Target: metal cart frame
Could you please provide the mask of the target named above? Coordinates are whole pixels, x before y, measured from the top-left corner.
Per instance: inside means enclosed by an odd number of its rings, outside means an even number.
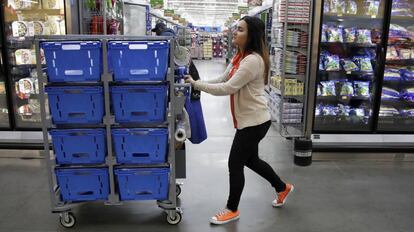
[[[59,213],[62,226],[69,228],[75,225],[76,219],[71,211],[76,206],[83,203],[61,202],[60,195],[54,170],[58,167],[54,155],[51,155],[50,144],[48,130],[52,128],[64,128],[60,126],[53,125],[51,119],[46,112],[47,103],[44,88],[47,85],[88,85],[88,83],[48,83],[47,77],[43,72],[43,65],[41,64],[40,43],[48,41],[98,41],[102,42],[103,72],[99,84],[103,85],[104,91],[105,112],[103,123],[100,127],[105,127],[106,131],[107,147],[107,156],[104,164],[100,165],[90,165],[86,167],[108,167],[110,192],[108,200],[104,202],[107,205],[122,205],[119,195],[116,191],[116,185],[114,173],[114,167],[118,166],[113,150],[111,130],[114,126],[119,126],[115,122],[115,118],[111,111],[111,105],[109,87],[113,80],[112,74],[108,70],[108,60],[106,59],[108,52],[107,46],[108,42],[113,40],[122,41],[160,41],[165,40],[170,43],[168,75],[165,82],[169,83],[169,100],[167,114],[167,122],[159,127],[169,127],[169,142],[168,163],[160,165],[122,165],[122,167],[129,168],[158,167],[170,167],[168,200],[162,201],[157,201],[158,206],[167,212],[167,223],[174,225],[178,224],[182,218],[182,211],[177,205],[177,197],[181,192],[180,184],[176,184],[176,172],[175,139],[174,134],[176,122],[176,116],[181,115],[185,102],[185,96],[180,95],[176,97],[176,92],[189,87],[189,84],[174,84],[174,62],[173,58],[174,50],[173,42],[171,37],[152,37],[118,36],[102,35],[98,36],[82,35],[67,35],[65,36],[45,36],[36,37],[36,48],[37,70],[39,80],[39,84],[42,124],[44,147],[44,151],[47,162],[48,178],[50,190],[52,213]],[[130,82],[133,84],[156,84],[162,82]],[[81,165],[73,165],[69,167],[81,167]],[[77,126],[77,128],[85,128],[85,126]],[[141,125],[131,125],[138,128]]]

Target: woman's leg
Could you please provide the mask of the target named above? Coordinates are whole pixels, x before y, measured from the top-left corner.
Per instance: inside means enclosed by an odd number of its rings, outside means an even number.
[[[267,163],[259,158],[258,153],[258,146],[256,146],[247,162],[246,161],[246,166],[261,176],[265,179],[275,188],[277,192],[282,192],[286,189],[286,185],[274,171],[272,167]],[[270,120],[269,122],[263,124],[258,127],[258,135],[259,141],[258,143],[264,138],[271,124]]]
[[[234,138],[230,153],[228,164],[229,171],[230,189],[229,196],[227,204],[227,208],[233,211],[237,211],[241,196],[244,186],[245,181],[244,174],[244,167],[247,161],[250,157],[252,153],[257,149],[258,145],[257,138],[254,127],[246,128],[242,130],[237,130]]]

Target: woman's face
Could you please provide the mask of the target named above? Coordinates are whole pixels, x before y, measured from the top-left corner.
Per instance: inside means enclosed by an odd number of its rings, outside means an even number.
[[[247,43],[248,34],[248,30],[247,23],[243,20],[242,20],[238,22],[237,28],[234,32],[233,30],[233,36],[232,43],[242,49],[244,49]]]

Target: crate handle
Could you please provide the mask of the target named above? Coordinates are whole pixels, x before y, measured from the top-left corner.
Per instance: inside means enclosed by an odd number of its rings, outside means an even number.
[[[85,116],[85,113],[69,113],[68,116],[72,118],[80,118]]]
[[[130,113],[134,116],[139,116],[148,115],[148,112],[138,111],[136,112],[132,112]]]
[[[154,194],[150,191],[139,191],[141,192],[136,192],[136,195],[150,195]]]
[[[62,50],[80,50],[81,48],[82,47],[78,44],[68,44],[66,45],[62,45]]]
[[[89,157],[89,154],[87,153],[75,153],[71,155],[74,157],[77,158]]]
[[[149,70],[147,69],[131,69],[130,71],[130,75],[147,75],[149,74]]]
[[[148,49],[148,45],[146,44],[130,44],[129,47],[130,50],[146,50]]]
[[[78,90],[72,89],[74,90],[64,90],[64,93],[71,94],[80,94],[84,92],[82,90]]]
[[[87,133],[81,132],[72,132],[67,135],[72,136],[82,136],[87,135]]]
[[[135,157],[149,157],[149,153],[133,153],[132,156]]]
[[[134,131],[130,133],[133,135],[147,135],[150,133],[147,131]]]
[[[92,191],[86,191],[84,192],[78,192],[78,195],[84,195],[82,196],[88,195],[92,195],[95,193]]]
[[[64,74],[67,76],[77,76],[85,74],[83,72],[83,70],[65,70]]]
[[[135,92],[140,93],[144,93],[149,91],[146,89],[129,89],[128,92],[133,93]]]

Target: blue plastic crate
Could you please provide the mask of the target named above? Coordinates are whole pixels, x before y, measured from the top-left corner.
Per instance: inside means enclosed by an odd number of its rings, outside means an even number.
[[[68,201],[75,202],[84,201],[107,200],[109,193],[109,179],[108,170],[105,168],[85,168],[81,169],[56,169],[55,171],[57,179],[58,184],[60,188],[61,197],[62,201]]]
[[[102,57],[101,42],[97,41],[80,42],[78,41],[73,41],[69,42],[45,42],[41,43],[41,46],[44,50],[47,66],[47,71],[49,82],[95,82],[100,80],[102,69]]]
[[[109,66],[111,71],[112,69],[114,73],[114,81],[161,81],[166,79],[169,58],[169,43],[166,41],[113,41],[108,43]]]
[[[169,179],[169,173],[171,171],[167,168],[143,168],[141,169],[116,169],[115,174],[117,178],[118,186],[119,191],[121,200],[164,200],[168,199]]]
[[[53,123],[58,124],[98,124],[102,122],[104,111],[104,101],[103,88],[100,86],[68,86],[64,87],[46,87],[45,90],[48,93],[50,110],[51,111]]]
[[[113,144],[118,163],[131,164],[149,164],[164,163],[166,162],[168,142],[168,129],[164,128],[151,129],[147,128],[134,129],[116,129],[112,130]]]
[[[50,131],[52,137],[53,145],[56,157],[57,164],[101,164],[105,162],[106,150],[106,129],[75,129],[59,130],[55,129]]]
[[[128,86],[111,86],[112,108],[114,112],[116,122],[121,123],[158,123],[166,121],[166,114],[168,90],[166,85],[132,85]]]

